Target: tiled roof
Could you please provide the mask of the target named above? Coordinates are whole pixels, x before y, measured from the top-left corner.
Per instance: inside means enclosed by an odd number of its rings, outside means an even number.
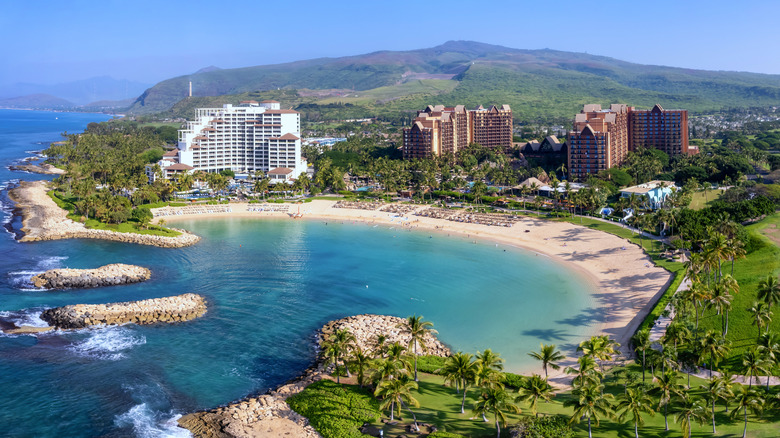
[[[269,175],[287,175],[293,172],[293,169],[281,167],[270,170],[270,171],[266,173]]]

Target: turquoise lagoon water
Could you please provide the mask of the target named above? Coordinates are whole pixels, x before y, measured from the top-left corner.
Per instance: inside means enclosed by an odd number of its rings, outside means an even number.
[[[0,319],[38,323],[37,316],[43,308],[71,304],[136,300],[190,292],[205,295],[210,309],[202,319],[176,325],[111,327],[35,336],[0,336],[0,422],[8,436],[189,436],[172,421],[177,415],[222,404],[279,385],[307,368],[314,359],[313,332],[326,321],[363,312],[403,316],[418,314],[433,322],[442,340],[454,348],[472,353],[490,347],[508,360],[508,369],[521,370],[537,366],[526,354],[543,342],[573,346],[589,333],[590,288],[582,277],[540,255],[492,243],[404,230],[358,223],[229,218],[176,222],[204,238],[193,247],[174,250],[87,240],[18,244],[10,232],[0,236],[0,313]],[[152,268],[152,280],[136,285],[73,291],[51,292],[31,290],[28,280],[32,274],[54,267],[86,268],[116,262],[136,264]],[[59,130],[79,130],[90,121],[102,120],[98,115],[56,114],[74,126],[19,136],[4,131],[10,112],[0,110],[0,158],[7,164],[25,155],[37,141],[56,141]],[[42,118],[12,123],[46,126],[52,113],[37,113]],[[40,177],[0,170],[2,181]],[[18,218],[7,225],[19,229]]]

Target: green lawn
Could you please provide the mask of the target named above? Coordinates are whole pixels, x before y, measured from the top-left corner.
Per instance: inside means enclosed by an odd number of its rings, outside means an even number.
[[[706,207],[708,203],[713,201],[721,197],[724,191],[720,190],[707,190],[706,194],[703,190],[693,193],[691,204],[689,206],[690,209],[695,210],[700,210]]]
[[[747,310],[756,299],[758,282],[768,275],[780,275],[780,248],[760,232],[763,230],[772,231],[780,227],[780,213],[776,213],[760,222],[747,227],[748,231],[763,240],[765,245],[745,258],[735,261],[734,276],[740,287],[740,291],[734,297],[729,315],[729,330],[727,338],[732,344],[731,356],[727,366],[734,370],[738,370],[741,363],[741,354],[756,344],[757,329],[753,324],[753,320]],[[705,312],[701,325],[702,328],[720,330],[721,326],[720,317],[710,310]],[[780,314],[777,309],[773,308],[774,317],[770,324],[771,329],[776,332],[780,331]],[[730,273],[730,263],[724,263],[723,268],[725,272]]]
[[[488,418],[488,423],[484,423],[481,418],[474,415],[471,411],[479,391],[473,388],[467,392],[466,413],[460,414],[461,398],[462,394],[457,394],[454,388],[443,385],[443,377],[435,375],[420,373],[419,389],[412,394],[420,403],[420,407],[413,409],[419,423],[435,424],[440,430],[469,437],[495,437],[494,418]],[[681,437],[680,425],[674,422],[674,408],[669,407],[669,432],[664,431],[664,418],[662,412],[657,412],[654,416],[644,415],[646,424],[638,429],[641,437]],[[777,437],[780,429],[780,411],[766,411],[760,419],[749,414],[748,437]],[[624,438],[633,437],[633,424],[628,421],[622,423],[609,418],[601,420],[600,425],[593,424],[593,436],[607,438]],[[732,437],[741,436],[744,423],[740,420],[731,420],[724,412],[724,404],[716,405],[716,418],[717,436]],[[563,402],[572,397],[569,392],[559,393],[550,403],[541,402],[538,408],[540,415],[558,415],[564,417],[567,421],[571,418],[572,410],[563,406]],[[391,425],[380,422],[371,423],[376,427],[382,429],[385,437],[409,436],[406,428],[413,420],[408,410],[403,410],[400,417],[396,416],[397,424]],[[617,395],[623,392],[622,381],[617,381],[609,373],[605,380],[606,392]],[[706,422],[702,426],[694,422],[692,437],[712,437],[711,423]],[[521,413],[508,415],[509,425],[515,424],[522,416],[531,415],[528,404],[520,403]],[[701,395],[700,385],[706,384],[706,380],[691,376],[691,395]],[[587,423],[574,424],[575,436],[587,436]],[[631,365],[630,370],[641,377],[641,368],[637,365]],[[384,411],[381,418],[389,420],[389,413]],[[680,383],[686,384],[686,376],[682,373]],[[502,438],[509,435],[502,427]],[[648,370],[647,379],[649,384],[652,379]],[[511,395],[515,395],[514,390],[509,390]]]

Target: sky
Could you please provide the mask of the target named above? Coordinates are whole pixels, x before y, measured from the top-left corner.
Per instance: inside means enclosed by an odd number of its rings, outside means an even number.
[[[638,63],[712,70],[730,70],[780,74],[780,59],[778,55],[780,0],[707,1],[691,0],[614,0],[610,1],[524,0],[479,2],[455,0],[410,2],[293,0],[262,1],[138,0],[131,1],[41,0],[34,1],[0,0],[0,39],[4,42],[0,58],[0,86],[18,83],[55,84],[107,75],[112,77],[151,84],[210,66],[229,68],[278,63],[314,58],[356,55],[381,50],[408,50],[432,47],[450,40],[470,40],[521,49],[552,49],[601,55]]]

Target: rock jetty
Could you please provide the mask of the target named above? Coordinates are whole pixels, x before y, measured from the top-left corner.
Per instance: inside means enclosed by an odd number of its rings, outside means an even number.
[[[196,294],[188,293],[183,295],[138,301],[90,305],[80,304],[48,309],[42,312],[41,319],[57,329],[77,329],[97,325],[119,325],[131,323],[140,324],[151,324],[159,322],[178,322],[187,321],[202,316],[207,310],[205,298]]]
[[[124,264],[110,264],[94,269],[53,269],[32,277],[31,281],[36,288],[54,289],[77,288],[87,288],[127,284],[141,282],[149,279],[151,275],[151,270],[139,266]]]
[[[286,402],[287,398],[302,391],[307,385],[324,378],[330,378],[328,365],[318,360],[315,364],[296,379],[262,395],[249,397],[220,408],[184,415],[178,421],[180,426],[187,429],[197,438],[246,438],[262,436],[267,437],[294,437],[313,438],[321,436],[309,424],[307,419],[294,412]],[[319,343],[337,329],[348,329],[355,336],[357,345],[365,351],[373,351],[378,334],[385,335],[387,343],[399,342],[408,345],[409,338],[398,326],[407,320],[392,316],[365,314],[344,318],[326,323],[318,333]],[[434,334],[429,334],[424,341],[429,349],[424,353],[447,357],[451,350],[435,338]]]
[[[10,166],[9,169],[13,171],[21,171],[33,173],[44,174],[49,174],[60,175],[65,173],[65,170],[56,167],[52,165],[47,163],[43,163],[40,165],[33,164],[30,161],[30,164],[22,164]]]
[[[347,329],[355,336],[357,346],[364,351],[370,352],[374,350],[379,335],[384,335],[386,345],[398,342],[405,347],[409,344],[410,335],[403,333],[401,326],[405,324],[407,319],[393,316],[366,314],[362,314],[329,322],[320,330],[320,343],[330,334],[339,329]],[[424,342],[427,348],[424,352],[418,349],[418,354],[423,354],[447,357],[451,355],[451,350],[437,339],[430,331],[424,338]]]
[[[173,229],[181,234],[174,236],[165,236],[130,233],[122,233],[110,230],[88,229],[84,224],[75,222],[67,217],[67,212],[57,206],[55,202],[47,195],[48,187],[48,182],[44,181],[27,182],[23,181],[19,186],[9,191],[9,197],[17,203],[16,209],[21,212],[23,223],[22,231],[25,235],[19,240],[24,242],[79,238],[100,239],[170,248],[186,247],[197,243],[201,238],[184,230]]]

